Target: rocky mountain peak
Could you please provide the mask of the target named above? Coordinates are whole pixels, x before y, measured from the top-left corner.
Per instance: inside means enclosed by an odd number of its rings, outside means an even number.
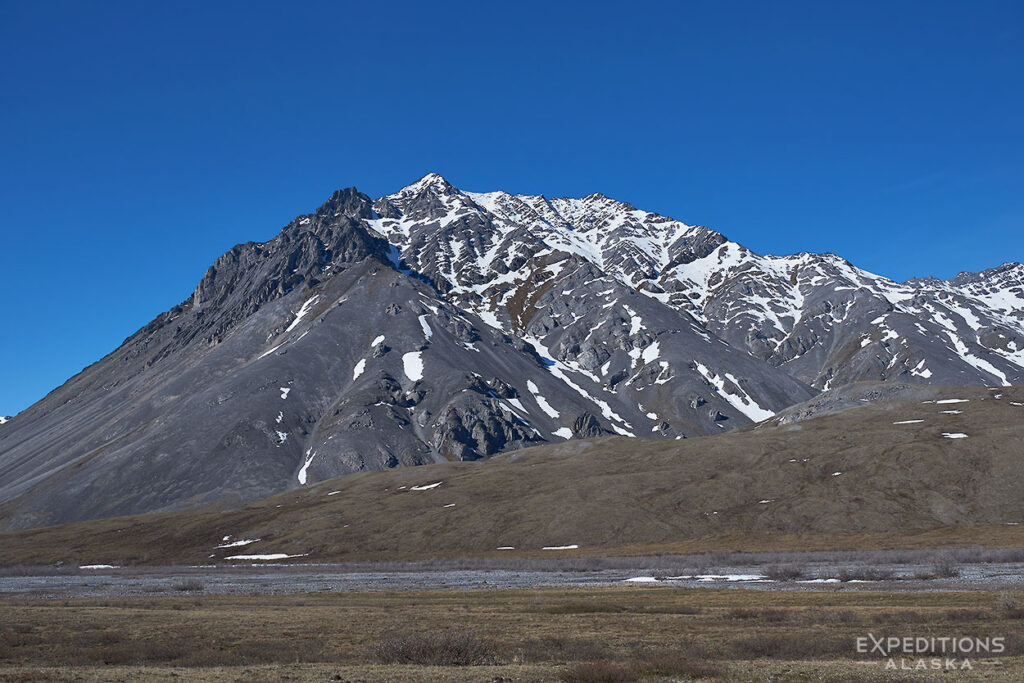
[[[334,191],[325,203],[319,207],[313,215],[321,222],[325,222],[336,217],[344,216],[352,218],[372,219],[372,200],[366,195],[359,192],[354,186]]]

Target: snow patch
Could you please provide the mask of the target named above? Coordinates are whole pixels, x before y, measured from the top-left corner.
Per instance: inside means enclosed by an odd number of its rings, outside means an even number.
[[[932,373],[930,369],[925,368],[925,360],[923,359],[909,372],[912,374],[926,379],[931,377]]]
[[[366,359],[362,359],[353,367],[353,381],[357,379],[364,372],[366,363]]]
[[[243,546],[255,543],[262,539],[243,539],[240,540],[215,546],[219,549],[222,548],[229,548]]]
[[[667,577],[671,579],[680,579],[695,578],[699,581],[727,581],[731,582],[748,581],[760,581],[766,578],[764,575],[758,574],[702,574],[691,577],[684,576],[676,577]]]
[[[426,315],[420,315],[418,318],[426,340],[429,342],[431,338],[433,333],[432,329],[428,323],[426,319]]]
[[[421,353],[420,351],[405,353],[402,358],[403,362],[404,372],[409,379],[415,382],[423,379],[424,366]]]
[[[316,295],[306,301],[301,307],[293,321],[285,331],[286,333],[292,331],[300,322],[303,317],[308,313],[310,308],[320,296]]]
[[[284,346],[284,343],[278,345],[273,347],[267,351],[266,351],[259,356],[256,359],[260,359],[270,354]]]
[[[425,485],[415,486],[410,487],[409,490],[414,491],[418,491],[429,490],[437,487],[441,485],[444,481],[440,481],[432,484]]]
[[[650,363],[660,357],[660,347],[659,342],[655,341],[643,350],[641,357],[645,365]]]
[[[310,448],[306,453],[306,457],[304,463],[297,476],[298,481],[301,485],[305,485],[307,481],[307,471],[316,454]]]
[[[532,393],[538,405],[545,414],[554,419],[558,419],[560,415],[559,411],[555,410],[548,402],[545,397],[540,394],[537,385],[531,380],[527,380],[527,389]]]
[[[724,377],[740,390],[741,395],[732,394],[725,390],[725,380],[714,373],[698,361],[694,361],[697,369],[701,376],[713,386],[721,396],[735,408],[754,422],[759,422],[771,417],[776,413],[764,409],[760,406],[744,391],[735,377],[729,373],[724,373]]]

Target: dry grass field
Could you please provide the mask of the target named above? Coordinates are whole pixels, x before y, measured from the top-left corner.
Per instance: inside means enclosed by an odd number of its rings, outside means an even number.
[[[920,680],[941,676],[943,680],[1021,680],[1024,676],[1024,611],[1017,604],[1024,596],[981,591],[912,593],[682,589],[637,586],[587,589],[226,596],[195,594],[112,600],[6,600],[0,603],[0,681],[111,680],[477,681],[611,681],[772,680],[829,681]],[[972,669],[946,672],[887,670],[882,657],[856,653],[857,637],[876,636],[1005,637],[1005,653],[971,661]]]

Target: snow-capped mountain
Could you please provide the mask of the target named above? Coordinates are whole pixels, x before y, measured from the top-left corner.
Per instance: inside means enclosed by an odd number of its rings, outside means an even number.
[[[218,258],[188,300],[156,318],[113,352],[19,415],[0,431],[0,518],[6,529],[202,504],[231,505],[348,472],[451,460],[472,460],[515,448],[599,434],[676,438],[713,434],[761,420],[824,389],[860,379],[961,384],[1021,383],[1024,372],[1024,273],[1019,263],[953,279],[896,283],[865,272],[832,255],[759,256],[706,227],[690,226],[596,194],[580,199],[463,192],[433,173],[394,194],[374,200],[352,189],[338,191],[314,213],[297,217],[270,242],[240,244]]]
[[[822,390],[852,381],[896,379],[951,384],[1004,384],[1021,382],[1024,357],[1024,267],[1016,263],[946,281],[930,279],[899,283],[865,272],[833,254],[758,255],[707,228],[690,226],[596,194],[582,199],[460,192],[435,174],[374,203],[378,216],[373,227],[400,248],[402,258],[481,314],[496,310],[500,324],[517,326],[508,312],[508,301],[529,279],[535,259],[565,253],[586,261],[608,277],[691,318],[706,331]]]

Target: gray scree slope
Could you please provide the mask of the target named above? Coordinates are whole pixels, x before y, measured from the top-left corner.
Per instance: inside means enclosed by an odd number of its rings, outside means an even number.
[[[193,294],[38,403],[0,425],[0,526],[10,529],[209,504],[232,505],[349,472],[486,456],[535,444],[606,434],[677,438],[716,433],[755,422],[832,387],[863,380],[956,385],[1020,384],[1024,375],[1024,270],[1018,263],[951,279],[896,283],[863,271],[832,255],[758,256],[707,228],[690,226],[596,194],[580,199],[461,192],[433,173],[394,194],[374,200],[351,189],[338,191],[314,213],[298,217],[269,242],[238,245],[217,259]]]

